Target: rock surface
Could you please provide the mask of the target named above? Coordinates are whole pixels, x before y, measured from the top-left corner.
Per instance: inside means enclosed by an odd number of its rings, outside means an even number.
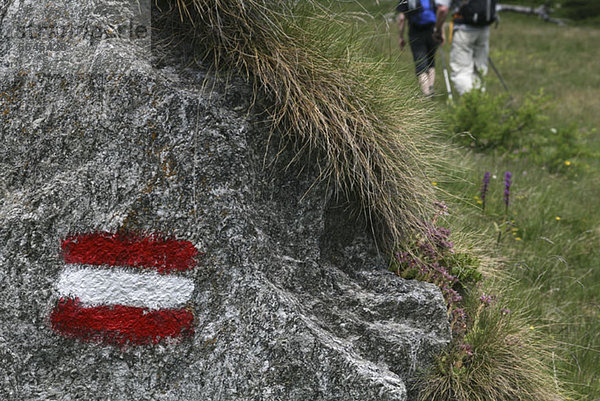
[[[157,64],[141,28],[138,37],[125,34],[113,39],[106,32],[125,21],[131,26],[149,24],[148,15],[131,8],[127,0],[4,0],[0,10],[0,400],[60,399],[65,400],[402,400],[414,398],[409,386],[417,373],[450,339],[443,297],[434,285],[400,279],[388,272],[363,224],[352,218],[344,207],[336,205],[326,184],[313,185],[318,173],[307,164],[300,174],[293,168],[284,169],[286,153],[273,165],[273,151],[268,149],[268,132],[245,113],[251,96],[248,88],[238,85],[225,91],[219,83],[209,92],[203,86],[205,71],[185,69],[175,63]],[[63,337],[53,331],[48,317],[60,296],[55,284],[65,265],[59,244],[69,234],[120,230],[164,233],[189,242],[205,254],[186,276],[195,283],[190,307],[194,314],[194,336],[179,343],[119,347]],[[57,27],[73,33],[76,28],[85,34],[58,35]]]

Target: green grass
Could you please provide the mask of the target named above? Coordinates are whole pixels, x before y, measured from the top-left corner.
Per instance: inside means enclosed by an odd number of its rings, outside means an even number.
[[[600,219],[596,201],[600,194],[598,161],[593,159],[567,160],[560,174],[549,174],[543,167],[525,160],[512,160],[504,155],[478,155],[464,149],[467,158],[464,183],[448,183],[446,190],[463,198],[463,207],[459,210],[474,224],[494,235],[493,222],[503,221],[502,186],[498,181],[490,195],[496,203],[490,205],[484,217],[474,207],[468,207],[469,197],[477,196],[484,171],[493,171],[500,178],[504,170],[513,172],[513,200],[508,214],[518,230],[514,236],[510,233],[505,234],[494,252],[505,259],[504,268],[515,281],[507,296],[515,300],[526,299],[534,330],[540,330],[555,342],[556,374],[574,394],[574,399],[597,400],[600,395],[600,271],[599,233]],[[599,106],[600,84],[591,60],[600,57],[598,46],[588,46],[588,42],[600,37],[600,30],[577,28],[562,28],[517,16],[507,16],[499,29],[493,32],[492,55],[517,97],[542,88],[555,99],[556,106],[547,123],[559,128],[575,121],[581,129],[584,143],[593,152],[597,152],[600,144],[593,134],[600,121]],[[489,84],[490,93],[501,91],[500,86]]]
[[[600,74],[597,73],[600,56],[600,29],[576,26],[562,27],[552,24],[544,23],[534,18],[518,15],[508,14],[503,17],[498,29],[492,31],[490,55],[515,93],[520,95],[529,92],[537,92],[540,88],[555,98],[558,106],[555,113],[551,116],[556,125],[560,125],[568,121],[577,123],[583,128],[589,131],[600,126]]]
[[[600,78],[597,72],[597,62],[600,58],[600,47],[595,45],[600,38],[600,29],[573,27],[559,27],[526,17],[507,15],[498,29],[492,32],[491,55],[517,98],[542,89],[554,99],[555,106],[548,115],[548,124],[559,129],[575,122],[580,129],[583,142],[593,157],[566,160],[559,174],[550,174],[539,165],[523,160],[511,160],[504,155],[478,155],[465,150],[470,159],[465,179],[470,185],[449,183],[447,190],[468,200],[468,195],[476,196],[484,171],[492,171],[500,178],[503,171],[509,170],[514,174],[513,199],[509,214],[518,230],[516,235],[505,235],[495,252],[506,259],[504,267],[516,281],[509,292],[512,299],[527,298],[532,317],[537,321],[532,323],[556,342],[556,373],[574,394],[574,399],[597,400],[600,396],[600,268],[600,230],[600,214],[598,209],[600,169],[597,156],[600,142],[595,134],[600,122]],[[497,203],[489,208],[487,217],[469,208],[462,209],[479,227],[490,229],[491,222],[502,220],[502,187],[499,181],[492,196]],[[489,84],[489,91],[499,93],[500,86]]]
[[[580,141],[591,156],[576,158],[567,157],[556,173],[551,173],[541,164],[492,150],[479,154],[467,147],[460,149],[454,158],[461,161],[452,171],[433,178],[438,182],[439,194],[452,200],[453,213],[449,221],[454,231],[473,234],[490,244],[486,251],[501,260],[492,288],[502,293],[505,304],[512,309],[525,311],[527,318],[521,322],[554,346],[547,348],[553,357],[545,360],[558,381],[573,394],[569,398],[590,401],[600,399],[600,261],[600,215],[597,201],[600,197],[600,165],[598,157],[600,146],[597,130],[600,125],[600,75],[597,71],[600,54],[600,29],[577,26],[560,27],[531,17],[504,13],[498,29],[492,29],[491,56],[518,102],[527,95],[542,90],[553,99],[545,123],[548,127],[560,129],[576,123],[579,131]],[[384,2],[378,7],[365,0],[364,3],[373,17],[364,21],[373,28],[372,48],[394,61],[400,74],[412,74],[412,60],[409,51],[400,52],[397,43],[397,28],[384,21],[383,16],[394,8],[394,2]],[[485,215],[474,198],[479,195],[482,177],[485,171],[490,171],[498,177],[492,181]],[[513,173],[513,191],[508,216],[504,215],[502,175],[506,170]],[[500,94],[504,90],[490,69],[487,85],[488,94]],[[514,230],[503,232],[499,242],[494,223],[499,224],[507,220],[514,221]],[[436,93],[445,93],[441,64],[438,56]],[[445,97],[435,99],[442,116],[445,111]],[[362,7],[346,3],[345,8],[357,12]],[[449,52],[449,45],[442,50]]]
[[[600,395],[599,375],[600,357],[600,320],[599,305],[600,283],[600,253],[595,245],[599,241],[598,217],[594,212],[593,200],[600,196],[597,175],[582,176],[577,179],[559,175],[550,175],[539,167],[522,162],[472,154],[463,161],[464,171],[460,181],[440,183],[442,188],[457,196],[456,209],[452,225],[467,231],[478,231],[493,242],[489,250],[503,260],[500,269],[506,276],[499,286],[508,278],[512,285],[502,291],[505,304],[513,310],[529,310],[529,324],[554,343],[555,363],[559,379],[577,395],[573,399],[597,400]],[[490,171],[498,177],[492,180],[485,215],[474,198],[479,195],[481,178],[485,171]],[[508,217],[504,214],[502,174],[509,169],[513,173],[512,204],[509,208]],[[499,241],[494,223],[499,224],[507,220],[512,222],[511,229],[504,231]]]

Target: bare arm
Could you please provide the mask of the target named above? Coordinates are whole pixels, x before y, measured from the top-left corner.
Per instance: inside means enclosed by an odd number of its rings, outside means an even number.
[[[448,6],[438,5],[437,9],[436,18],[436,24],[434,28],[434,38],[442,44],[444,44],[445,40],[445,36],[443,28],[444,23],[449,12]]]
[[[404,49],[406,43],[404,39],[404,35],[405,25],[406,19],[404,13],[399,13],[397,17],[397,21],[399,30],[399,44],[401,49]]]

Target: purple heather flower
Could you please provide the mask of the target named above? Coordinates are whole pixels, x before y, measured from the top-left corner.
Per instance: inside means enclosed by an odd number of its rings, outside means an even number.
[[[445,249],[449,249],[453,248],[453,242],[449,241],[448,240],[451,233],[449,229],[442,227],[438,227],[432,226],[434,227],[429,227],[427,234],[430,242],[438,248],[442,250]],[[430,251],[429,249],[425,251]]]
[[[512,178],[512,174],[508,171],[504,173],[504,182],[505,186],[504,195],[504,200],[506,207],[506,209],[508,209],[510,197],[510,187],[512,183],[511,178]]]
[[[461,302],[463,298],[457,291],[453,289],[446,286],[442,287],[442,292],[446,295],[447,301],[450,304],[455,304]]]
[[[409,261],[410,257],[409,253],[405,252],[400,252],[402,253],[397,253],[396,257],[397,259],[400,263],[404,263]]]
[[[465,352],[468,356],[472,356],[473,354],[473,350],[471,345],[465,343],[460,346],[460,349]]]
[[[466,319],[466,313],[464,309],[465,308],[457,308],[455,309],[454,309],[453,313],[457,319],[464,320]]]
[[[442,266],[437,262],[435,262],[432,266],[433,269],[438,272],[440,277],[444,279],[446,282],[453,283],[457,281],[456,277],[452,275],[447,271],[446,267]]]
[[[482,209],[485,209],[485,203],[486,195],[487,193],[490,180],[491,173],[487,171],[484,175],[483,180],[483,185],[481,191],[481,192]]]
[[[437,251],[429,241],[423,241],[419,244],[419,248],[423,255],[424,255],[432,259],[435,259],[438,255]]]
[[[453,319],[454,319],[451,323],[452,332],[458,335],[466,330],[466,324],[467,316],[464,308],[456,308],[452,311]]]
[[[401,252],[396,254],[396,258],[398,262],[402,264],[406,267],[410,269],[416,268],[418,267],[421,273],[425,273],[422,266],[424,264],[417,258],[412,256],[407,252]]]
[[[511,313],[511,310],[507,308],[501,308],[500,311],[503,315],[507,315]]]
[[[438,214],[439,213],[441,215],[447,215],[449,214],[448,210],[448,206],[444,203],[446,202],[441,201],[437,202],[438,201],[434,202],[434,206],[436,206],[439,210]]]
[[[490,305],[494,300],[494,296],[490,295],[483,294],[480,298],[480,301],[486,306]]]

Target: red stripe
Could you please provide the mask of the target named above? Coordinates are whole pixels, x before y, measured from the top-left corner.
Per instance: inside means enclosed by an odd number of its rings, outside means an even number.
[[[77,299],[60,299],[51,314],[50,319],[53,330],[68,337],[73,337],[85,341],[122,345],[126,344],[143,345],[155,344],[170,339],[178,340],[194,335],[193,322],[194,318],[192,313],[185,309],[165,309],[152,311],[146,308],[131,307],[118,305],[112,306],[83,307]]]
[[[169,273],[173,271],[184,271],[192,269],[195,265],[197,257],[201,255],[192,243],[163,237],[158,235],[142,236],[130,233],[114,233],[99,232],[101,233],[82,234],[69,237],[62,241],[62,246],[65,262],[96,265],[125,266],[148,268],[156,269],[159,273]]]

